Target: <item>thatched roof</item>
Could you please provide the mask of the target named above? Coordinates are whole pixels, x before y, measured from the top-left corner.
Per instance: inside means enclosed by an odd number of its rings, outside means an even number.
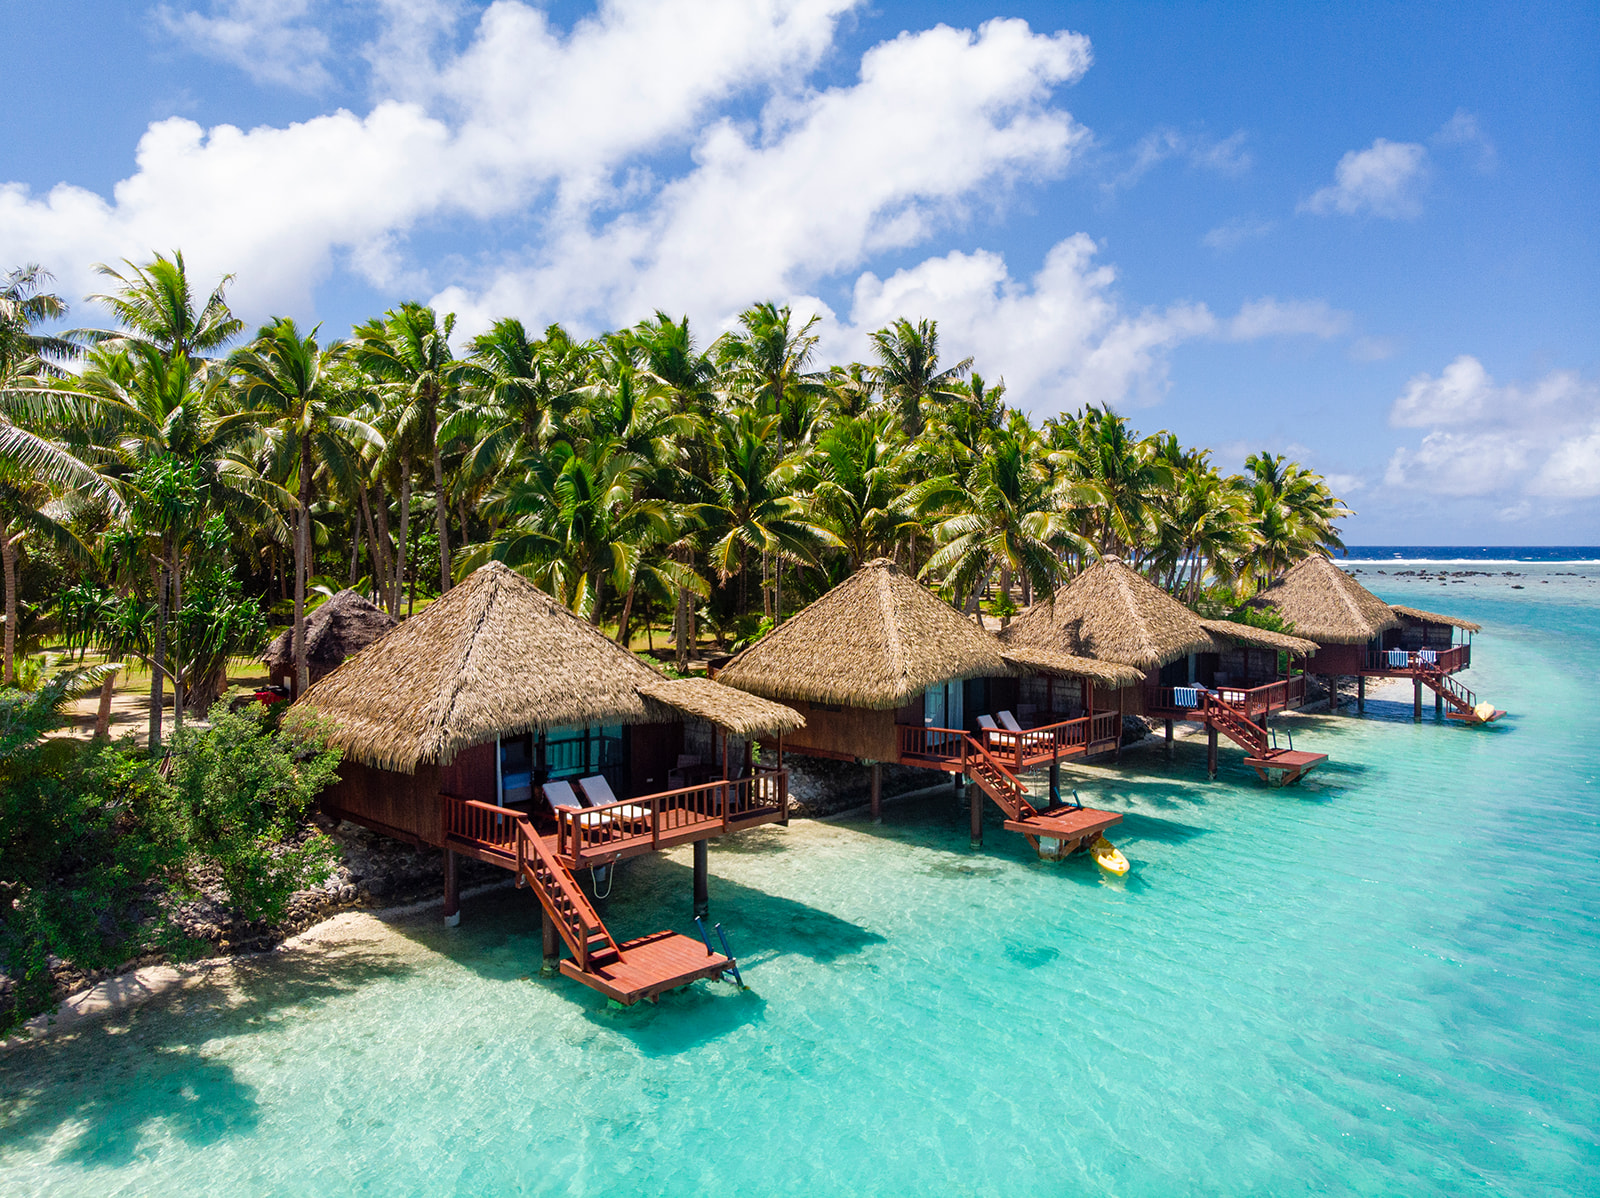
[[[1002,644],[1002,655],[1020,673],[1085,678],[1105,687],[1116,689],[1143,681],[1143,672],[1131,666],[1058,652],[1029,645]]]
[[[1197,651],[1212,651],[1216,643],[1198,616],[1115,557],[1107,557],[1089,567],[1047,601],[1037,603],[1013,621],[1001,636],[1006,650],[1027,646],[1152,669]]]
[[[296,707],[311,707],[331,722],[330,740],[352,758],[380,768],[410,773],[421,763],[449,763],[463,748],[501,736],[570,726],[644,723],[702,713],[658,696],[664,677],[505,565],[491,561],[390,634],[313,685],[297,700]],[[717,706],[700,697],[695,703],[704,711]],[[720,711],[729,712],[737,701],[724,699]],[[745,727],[754,718],[744,709]]]
[[[806,725],[804,718],[792,708],[705,678],[667,679],[639,688],[641,693],[678,711],[716,724],[736,736],[747,737],[792,732]]]
[[[345,589],[331,597],[307,616],[305,633],[308,664],[314,671],[326,672],[388,633],[399,622],[353,590]],[[272,641],[262,657],[271,672],[276,673],[293,668],[292,635],[292,625]]]
[[[943,602],[885,558],[871,562],[740,654],[718,673],[719,682],[769,698],[844,705],[879,710],[897,707],[933,685],[978,676],[1004,676],[1010,673],[996,638]]]
[[[1481,631],[1481,625],[1471,621],[1456,617],[1430,612],[1401,605],[1390,605],[1392,611],[1404,619],[1429,623],[1448,625],[1467,631],[1476,633]]]
[[[1324,555],[1318,553],[1298,563],[1252,601],[1254,606],[1272,606],[1294,627],[1296,635],[1324,644],[1364,644],[1388,629],[1400,626],[1392,609]]]
[[[1304,656],[1314,653],[1318,647],[1316,643],[1303,638],[1246,625],[1235,621],[1202,619],[1201,623],[1216,636],[1262,648],[1286,651],[1292,654]]]

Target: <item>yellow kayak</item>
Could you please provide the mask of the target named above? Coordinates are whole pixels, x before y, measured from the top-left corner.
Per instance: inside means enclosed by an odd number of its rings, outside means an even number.
[[[1105,838],[1101,835],[1093,844],[1090,850],[1097,864],[1109,873],[1119,877],[1126,875],[1130,867],[1127,858]]]

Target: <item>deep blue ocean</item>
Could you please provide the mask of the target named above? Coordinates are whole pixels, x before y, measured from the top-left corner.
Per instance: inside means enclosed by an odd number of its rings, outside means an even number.
[[[1467,685],[1511,714],[1488,728],[1411,718],[1410,692],[1374,692],[1366,714],[1286,716],[1296,744],[1331,759],[1296,787],[1268,789],[1225,747],[1217,781],[1206,780],[1204,739],[1126,752],[1119,768],[1067,770],[1084,801],[1126,814],[1111,836],[1134,864],[1126,880],[1111,880],[1086,859],[1043,863],[992,814],[976,851],[948,785],[886,805],[884,824],[795,822],[712,845],[712,916],[726,924],[751,989],[707,983],[622,1011],[570,981],[539,979],[539,917],[527,893],[507,890],[465,902],[461,927],[446,930],[434,914],[386,925],[356,919],[345,939],[323,950],[270,954],[235,975],[0,1055],[0,1195],[706,1195],[1482,1195],[1552,1198],[1600,1193],[1600,710],[1600,566],[1525,567],[1461,578],[1363,564],[1362,580],[1384,596],[1480,621]],[[677,851],[623,869],[603,913],[620,936],[691,925],[689,856]]]
[[[1348,547],[1345,557],[1352,561],[1400,560],[1410,562],[1494,562],[1563,563],[1600,562],[1600,546],[1465,546],[1373,545]]]

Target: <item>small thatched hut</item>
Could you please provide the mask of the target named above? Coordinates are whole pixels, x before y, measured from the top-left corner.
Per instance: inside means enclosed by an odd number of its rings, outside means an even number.
[[[343,662],[385,635],[399,622],[353,590],[344,589],[333,596],[307,616],[305,633],[310,682],[316,682]],[[293,689],[295,669],[291,626],[270,643],[262,657],[274,683]]]
[[[1029,649],[1067,653],[1133,667],[1143,675],[1119,693],[1119,708],[1128,714],[1146,713],[1151,690],[1198,686],[1249,689],[1283,677],[1278,668],[1280,650],[1293,656],[1311,653],[1317,647],[1307,640],[1228,621],[1205,620],[1117,558],[1108,556],[1086,569],[1048,600],[1034,605],[1000,634],[1008,653]]]
[[[938,598],[886,558],[871,562],[730,662],[717,676],[725,684],[791,704],[806,717],[806,729],[785,741],[788,749],[811,755],[866,762],[924,763],[922,754],[906,752],[908,729],[975,730],[979,716],[1010,709],[1038,724],[1078,702],[1083,678],[1114,686],[1137,679],[1137,671],[1048,649],[1013,649]]]
[[[413,842],[439,844],[439,795],[498,804],[527,803],[546,781],[602,775],[618,797],[663,791],[683,749],[685,722],[707,721],[723,733],[744,739],[791,732],[804,723],[792,709],[708,681],[672,682],[504,565],[490,562],[379,642],[311,686],[297,703],[330,721],[331,742],[345,751],[340,780],[322,799],[326,812]]]
[[[1335,677],[1388,672],[1385,652],[1393,649],[1451,651],[1457,630],[1471,634],[1481,629],[1471,621],[1384,602],[1321,553],[1296,564],[1252,601],[1255,606],[1273,609],[1294,627],[1296,634],[1316,642],[1319,648],[1307,665],[1310,671]],[[1465,668],[1470,659],[1466,646],[1455,646],[1463,650],[1452,659],[1451,670]]]

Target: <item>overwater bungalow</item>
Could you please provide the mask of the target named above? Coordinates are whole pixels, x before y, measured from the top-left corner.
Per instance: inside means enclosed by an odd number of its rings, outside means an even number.
[[[1413,682],[1414,718],[1421,720],[1423,687],[1434,690],[1436,711],[1466,723],[1488,723],[1506,714],[1481,700],[1453,677],[1471,666],[1471,636],[1482,629],[1475,622],[1385,602],[1320,553],[1295,565],[1252,601],[1256,606],[1272,608],[1302,636],[1316,643],[1317,649],[1307,662],[1306,671],[1328,677],[1329,693],[1335,695],[1338,678],[1355,676],[1358,688],[1358,710],[1364,710],[1367,678],[1407,678]]]
[[[1121,816],[1059,803],[1059,762],[1115,749],[1121,732],[1117,712],[1096,709],[1094,695],[1135,680],[1139,673],[1116,665],[1028,647],[1012,654],[994,635],[947,605],[885,558],[872,561],[726,664],[716,675],[720,683],[793,706],[805,718],[805,727],[784,740],[788,752],[862,763],[871,769],[871,815],[880,818],[882,763],[892,763],[945,772],[975,785],[1006,814],[1005,828],[1024,834],[1045,856],[1061,856],[1091,843]],[[1051,765],[1051,801],[1042,809],[1033,805],[1020,771]],[[972,803],[973,842],[981,843],[981,803]]]
[[[612,868],[621,859],[693,843],[696,914],[706,911],[706,841],[746,828],[788,821],[787,773],[752,760],[751,739],[796,732],[805,722],[792,709],[705,679],[669,680],[507,567],[492,562],[308,689],[297,704],[328,720],[330,741],[345,752],[339,782],[321,797],[323,811],[409,843],[443,848],[446,922],[458,920],[457,858],[468,856],[506,869],[533,891],[543,909],[546,963],[553,966],[563,939],[572,956],[559,962],[561,972],[625,1005],[733,968],[733,959],[696,939],[664,931],[619,944],[601,921],[574,874],[582,868]]]
[[[338,591],[306,618],[305,636],[310,682],[316,682],[352,656],[384,636],[399,622],[352,589]],[[273,683],[292,693],[296,682],[291,626],[270,643],[262,657]]]
[[[1117,558],[1108,556],[1086,569],[1048,600],[1035,604],[1004,629],[1000,638],[1007,652],[1044,651],[1075,655],[1131,667],[1137,677],[1116,696],[1120,713],[1163,719],[1170,752],[1174,721],[1197,721],[1208,729],[1208,772],[1215,777],[1219,732],[1245,748],[1247,762],[1264,780],[1282,784],[1296,780],[1327,757],[1280,744],[1267,722],[1271,712],[1300,707],[1305,699],[1305,677],[1294,670],[1294,662],[1317,651],[1314,642],[1233,622],[1203,619]]]

